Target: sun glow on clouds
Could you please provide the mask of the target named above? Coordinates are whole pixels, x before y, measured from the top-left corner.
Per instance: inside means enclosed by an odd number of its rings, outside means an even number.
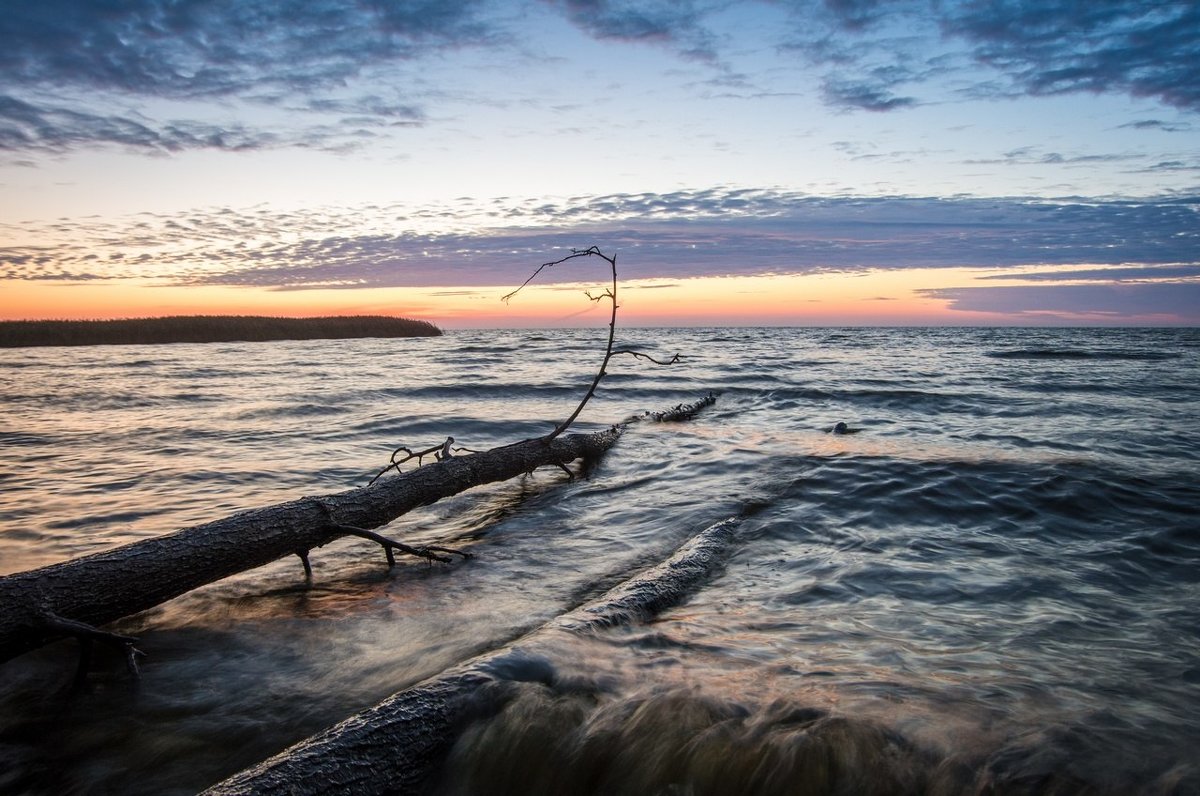
[[[517,325],[586,322],[585,312],[530,299],[510,313],[481,301],[479,286],[494,286],[500,296],[547,259],[593,243],[618,256],[629,321],[650,324],[745,324],[1029,322],[1032,316],[1120,320],[1119,297],[1134,297],[1126,322],[1195,322],[1197,310],[1175,301],[1158,313],[1146,308],[1157,297],[1191,294],[1200,275],[1195,253],[1200,242],[1200,199],[1072,201],[898,197],[814,197],[789,191],[716,188],[665,193],[612,194],[541,200],[501,199],[297,209],[225,208],[0,226],[0,277],[47,298],[60,285],[57,314],[86,314],[89,295],[92,315],[127,315],[169,301],[174,306],[212,300],[232,308],[255,304],[267,311],[318,314],[359,312],[361,307],[399,305],[450,325]],[[539,288],[604,278],[594,263],[573,261],[540,274]],[[53,306],[46,298],[6,305],[7,315]],[[1105,293],[1096,286],[1141,282],[1139,289]]]
[[[800,275],[702,277],[676,280],[632,280],[619,285],[618,321],[621,326],[852,326],[1137,324],[1152,325],[1193,325],[1200,321],[1200,281],[1153,283],[1171,296],[1138,294],[1143,283],[1128,285],[1072,280],[1072,268],[1063,272],[1064,284],[1040,285],[1021,277],[973,268],[928,268]],[[595,295],[607,284],[599,280],[589,283],[530,286],[506,304],[500,300],[513,286],[476,287],[455,290],[397,289],[374,291],[378,311],[403,313],[398,307],[423,307],[423,316],[446,328],[547,327],[603,326],[609,321],[610,304],[588,300],[587,291]]]
[[[684,326],[739,325],[752,326],[1036,324],[1078,322],[1109,323],[1112,315],[1035,308],[1025,311],[1010,302],[1004,309],[981,306],[953,308],[964,303],[962,291],[986,291],[995,274],[977,269],[941,268],[835,274],[706,277],[674,280],[629,280],[618,284],[620,326]],[[2,319],[139,317],[178,314],[210,314],[216,306],[222,313],[301,316],[383,314],[426,319],[446,328],[549,327],[603,326],[609,322],[609,303],[589,301],[586,290],[595,294],[608,284],[600,276],[593,282],[531,285],[507,303],[500,299],[516,285],[443,288],[378,288],[368,291],[334,290],[281,291],[239,287],[155,287],[121,282],[68,286],[29,282],[5,282],[6,301],[0,311]],[[1022,278],[1006,275],[1000,287],[1028,285]],[[1147,323],[1172,323],[1171,317],[1141,317]]]
[[[1152,280],[1129,283],[1074,279],[1068,270],[1059,284],[1002,274],[971,268],[941,268],[835,274],[703,277],[670,281],[632,280],[620,284],[620,324],[626,326],[727,325],[1022,325],[1093,324],[1196,325],[1200,303],[1200,281]],[[446,328],[589,326],[608,323],[608,304],[589,301],[584,292],[604,287],[604,282],[529,287],[507,305],[500,300],[514,285],[454,288],[375,288],[370,290],[322,289],[287,291],[215,286],[176,287],[105,281],[83,284],[0,281],[5,300],[0,306],[0,319],[140,317],[176,314],[256,314],[297,316],[383,314],[428,319]]]

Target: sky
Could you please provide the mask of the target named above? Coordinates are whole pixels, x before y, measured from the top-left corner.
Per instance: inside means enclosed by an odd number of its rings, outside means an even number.
[[[582,294],[607,280],[606,264],[593,258],[549,269],[512,301],[500,300],[544,262],[593,245],[617,257],[622,325],[1200,325],[1200,4],[1193,0],[711,0],[454,0],[0,0],[0,319],[141,317],[180,314],[393,314],[430,320],[445,328],[605,324],[606,310]]]

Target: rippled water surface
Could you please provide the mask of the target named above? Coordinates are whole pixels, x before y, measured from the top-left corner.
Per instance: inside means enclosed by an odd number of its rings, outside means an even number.
[[[730,561],[700,592],[647,625],[555,643],[543,651],[567,680],[588,685],[563,694],[536,686],[493,721],[464,731],[438,789],[448,792],[823,792],[1200,793],[1200,330],[690,329],[619,331],[622,343],[685,360],[669,368],[619,359],[576,427],[585,431],[719,390],[719,403],[687,424],[635,424],[588,476],[569,482],[558,469],[475,490],[403,517],[386,532],[405,541],[459,545],[474,557],[447,566],[401,561],[389,571],[377,547],[345,539],[314,552],[311,584],[295,558],[227,579],[118,624],[147,652],[141,679],[131,680],[119,659],[98,655],[82,688],[73,688],[74,650],[68,641],[0,665],[0,793],[192,793],[448,666],[507,643],[662,558],[711,522],[742,516],[740,543]],[[600,359],[601,331],[453,331],[442,338],[0,350],[0,574],[23,571],[275,502],[363,485],[398,445],[460,444],[478,450],[544,433],[571,411]],[[840,420],[856,433],[827,433]]]

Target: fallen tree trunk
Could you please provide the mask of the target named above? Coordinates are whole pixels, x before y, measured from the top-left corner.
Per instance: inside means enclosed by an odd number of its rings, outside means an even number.
[[[564,466],[577,459],[595,459],[608,449],[621,434],[625,424],[600,432],[533,439],[469,455],[445,459],[368,486],[322,497],[309,497],[239,513],[216,521],[43,568],[0,577],[0,663],[66,636],[124,644],[132,668],[134,639],[100,631],[97,627],[148,609],[198,587],[290,555],[300,555],[307,569],[307,552],[348,534],[360,536],[382,543],[391,561],[393,548],[442,561],[445,548],[412,548],[370,532],[411,510],[479,485],[506,480],[546,465]],[[684,419],[716,400],[711,394],[700,401],[643,417],[664,421]]]
[[[421,793],[467,722],[497,713],[515,694],[517,682],[539,682],[554,687],[557,677],[553,663],[537,652],[537,645],[554,632],[587,633],[648,618],[679,602],[701,584],[735,549],[739,521],[730,519],[712,525],[684,544],[666,561],[622,583],[598,599],[557,618],[513,644],[475,658],[428,679],[204,791],[202,796],[340,794],[388,794]]]

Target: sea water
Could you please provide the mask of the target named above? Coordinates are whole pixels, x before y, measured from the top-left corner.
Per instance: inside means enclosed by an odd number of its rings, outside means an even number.
[[[435,788],[442,793],[901,793],[1200,793],[1200,329],[843,329],[618,329],[618,343],[680,362],[667,367],[619,356],[574,428],[584,432],[719,391],[718,403],[686,424],[634,424],[593,470],[570,482],[557,467],[471,491],[402,517],[384,532],[405,542],[459,546],[473,557],[444,566],[403,559],[390,570],[377,546],[347,538],[312,552],[312,582],[294,557],[212,584],[115,626],[140,638],[142,677],[131,679],[118,655],[97,654],[82,685],[74,682],[75,647],[66,641],[0,665],[0,793],[192,793],[451,665],[504,645],[662,559],[704,527],[732,516],[742,521],[732,558],[684,603],[641,625],[560,641],[540,651],[570,690],[532,684],[499,716],[464,729]],[[476,451],[543,434],[572,412],[600,362],[606,329],[454,331],[438,338],[0,350],[0,574],[27,570],[277,502],[365,485],[397,446],[430,447],[450,437]]]

